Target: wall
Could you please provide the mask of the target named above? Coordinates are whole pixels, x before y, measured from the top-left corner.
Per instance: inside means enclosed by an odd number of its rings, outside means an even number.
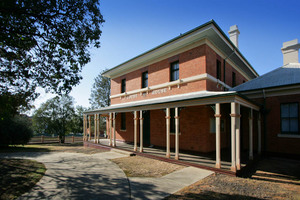
[[[279,134],[281,130],[280,121],[280,104],[283,103],[291,103],[298,102],[300,108],[300,94],[297,95],[292,95],[272,97],[267,97],[266,100],[267,116],[266,127],[267,137],[266,144],[266,148],[268,152],[274,152],[278,153],[293,154],[300,155],[300,138],[286,138],[278,137],[278,133]],[[298,123],[300,126],[300,119]],[[298,110],[298,117],[299,115],[300,114]]]
[[[210,133],[210,118],[214,118],[214,113],[213,109],[209,106],[194,106],[192,107],[186,107],[180,111],[180,131],[179,142],[180,150],[184,150],[200,152],[210,152],[215,151],[215,133]],[[150,136],[151,144],[157,146],[162,147],[166,147],[166,123],[165,114],[164,110],[150,110]],[[116,120],[116,135],[118,140],[129,142],[133,142],[133,134],[134,136],[133,127],[134,129],[133,114],[131,113],[126,113],[126,131],[120,130],[121,122],[121,114],[117,115]],[[230,129],[229,104],[221,104],[221,113],[222,115],[221,120],[225,119],[225,131],[221,131],[221,144],[222,148],[229,147],[230,143]],[[175,135],[171,133],[170,140],[171,148],[175,148]],[[139,134],[139,127],[138,129],[138,136]]]
[[[175,61],[179,61],[180,70],[179,75],[179,79],[182,79],[201,74],[207,73],[216,78],[216,61],[218,58],[221,62],[221,80],[223,81],[224,70],[223,69],[223,59],[208,46],[205,44],[200,46],[158,62],[151,65],[111,80],[111,95],[121,94],[121,80],[125,78],[126,80],[126,92],[141,89],[142,82],[141,75],[143,72],[148,71],[148,87],[170,82],[170,64]],[[177,85],[170,88],[164,88],[148,92],[150,93],[136,94],[130,95],[126,97],[117,97],[111,99],[111,104],[116,104],[147,99],[160,97],[206,90],[213,91],[222,91],[223,89],[215,82],[204,80],[182,84],[179,88]],[[226,83],[231,87],[232,80],[231,78],[233,70],[236,74],[236,83],[240,84],[246,79],[226,62]]]

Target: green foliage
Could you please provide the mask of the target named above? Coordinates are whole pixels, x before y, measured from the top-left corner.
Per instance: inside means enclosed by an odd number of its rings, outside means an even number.
[[[77,106],[75,112],[75,113],[72,118],[72,124],[73,122],[72,131],[74,133],[83,133],[83,113],[86,109],[85,108],[81,106]]]
[[[0,96],[6,95],[17,98],[18,103],[18,94],[21,94],[23,101],[17,106],[13,105],[16,111],[20,106],[28,106],[28,102],[36,98],[35,89],[39,86],[58,94],[67,93],[71,90],[72,86],[77,85],[82,78],[80,74],[82,67],[90,61],[89,48],[93,46],[99,49],[101,32],[100,27],[104,21],[99,8],[99,0],[66,0],[54,1],[44,0],[40,1],[22,0],[1,0],[0,5]]]
[[[75,111],[73,98],[67,95],[57,96],[49,100],[43,104],[34,112],[33,119],[33,128],[35,133],[44,134],[46,133],[49,134],[59,135],[62,143],[64,142],[65,135],[71,133],[75,133],[82,132],[82,127],[83,123],[82,118],[82,114],[85,109],[81,106],[77,107]]]
[[[101,75],[105,70],[104,70],[95,78],[93,86],[91,91],[91,95],[89,99],[92,109],[98,108],[101,107],[105,107],[110,105],[110,97],[109,99],[110,93],[110,79]]]
[[[16,145],[20,144],[22,145],[27,144],[32,136],[32,131],[30,127],[31,122],[29,118],[26,116],[20,116],[18,115],[13,118],[7,117],[9,118],[2,118],[0,122],[0,146]]]

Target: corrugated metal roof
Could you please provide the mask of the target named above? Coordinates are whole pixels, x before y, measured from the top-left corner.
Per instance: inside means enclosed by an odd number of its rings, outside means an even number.
[[[230,89],[232,91],[238,91],[238,92],[242,91],[246,91],[260,89],[267,88],[284,86],[289,85],[300,84],[300,64],[298,63],[290,63],[288,64],[283,66],[263,75],[245,83]]]
[[[196,92],[184,94],[168,96],[164,97],[150,99],[146,100],[136,101],[126,103],[116,104],[103,108],[92,110],[90,110],[83,113],[87,113],[86,114],[99,112],[99,113],[112,110],[125,108],[136,107],[151,105],[158,104],[170,103],[175,102],[189,100],[206,98],[211,97],[223,96],[230,95],[234,95],[237,93],[234,91],[222,91],[218,92],[204,91],[199,91],[201,92]]]

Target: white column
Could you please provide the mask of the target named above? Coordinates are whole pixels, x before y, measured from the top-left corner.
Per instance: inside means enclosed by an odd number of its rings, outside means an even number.
[[[178,160],[179,160],[179,116],[178,107],[176,107],[175,110],[175,159]]]
[[[86,135],[86,115],[83,115],[83,141],[85,141]]]
[[[134,111],[134,151],[137,151],[137,123],[138,119],[137,115],[137,111]]]
[[[95,143],[100,143],[100,114],[97,114],[97,142]]]
[[[97,116],[98,115],[94,114],[94,143],[98,143],[96,142],[97,138]]]
[[[250,109],[249,118],[249,160],[253,160],[253,109]]]
[[[240,116],[241,118],[240,111],[240,104],[237,103],[236,106],[236,162],[237,170],[240,170],[241,169],[240,154]]]
[[[116,114],[114,111],[113,116],[113,147],[116,147],[116,132],[115,127],[116,121],[115,123],[116,119]]]
[[[88,116],[89,126],[89,139],[87,140],[91,140],[91,116]]]
[[[143,152],[143,113],[141,112],[143,112],[141,109],[140,114],[140,152]]]
[[[109,146],[112,146],[112,113],[109,113],[109,133],[110,135]]]
[[[236,130],[236,107],[235,102],[232,102],[231,105],[231,136],[231,156],[232,160],[231,169],[232,171],[236,172],[236,138],[235,134]]]
[[[261,115],[262,114],[258,113],[258,125],[257,123],[258,129],[258,154],[261,154]]]
[[[221,146],[220,137],[221,139],[220,132],[220,117],[221,119],[220,110],[220,105],[218,102],[215,106],[215,110],[216,126],[216,168],[221,168]]]
[[[169,158],[170,158],[170,108],[166,108],[166,157]]]

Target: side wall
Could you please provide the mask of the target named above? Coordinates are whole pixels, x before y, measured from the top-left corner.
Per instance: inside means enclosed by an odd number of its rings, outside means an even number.
[[[282,137],[278,134],[281,134],[281,120],[280,115],[281,117],[280,105],[283,103],[293,103],[298,102],[300,108],[300,94],[296,95],[287,95],[283,96],[267,97],[265,101],[266,108],[265,121],[264,123],[264,117],[262,114],[262,134],[263,140],[262,145],[265,145],[265,150],[269,153],[289,154],[294,155],[300,155],[300,138],[292,137],[294,138],[288,137]],[[261,99],[254,99],[262,105],[264,104],[264,99],[260,98]],[[300,126],[300,111],[298,110],[299,121],[298,123]]]

